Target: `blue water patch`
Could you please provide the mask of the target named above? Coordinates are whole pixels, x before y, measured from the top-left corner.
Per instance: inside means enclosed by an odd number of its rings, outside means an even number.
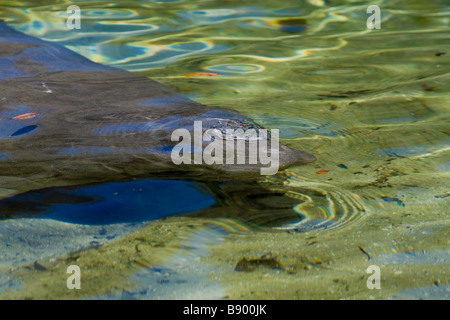
[[[373,263],[383,264],[406,265],[435,265],[439,264],[446,265],[450,264],[450,251],[434,251],[430,252],[409,252],[377,256],[373,258]]]
[[[425,154],[432,152],[433,149],[439,149],[443,148],[448,147],[450,146],[450,141],[447,141],[447,142],[435,145],[417,146],[404,147],[385,149],[380,150],[379,153],[383,155],[392,156],[407,156]]]
[[[107,148],[87,147],[81,147],[79,148],[73,148],[65,149],[59,152],[59,154],[64,155],[71,155],[90,154],[106,154],[115,152],[116,150]]]
[[[139,153],[145,153],[161,155],[169,155],[172,153],[173,147],[171,146],[159,146],[155,147],[151,147],[142,149],[131,150],[130,152]]]
[[[124,133],[134,133],[154,131],[154,129],[153,122],[140,122],[142,123],[123,124],[119,124],[115,125],[105,126],[95,131],[97,132],[94,133],[101,135],[123,134]]]
[[[11,138],[12,137],[22,136],[25,135],[34,131],[38,128],[36,125],[32,125],[30,126],[26,126],[18,130],[11,134]]]
[[[16,291],[22,288],[23,287],[21,281],[16,277],[9,274],[1,273],[0,274],[0,292],[4,292],[8,290]]]
[[[450,300],[450,284],[445,286],[429,287],[424,288],[410,289],[400,291],[394,294],[394,298],[403,300],[407,299],[414,300]]]
[[[6,159],[10,157],[10,155],[6,154],[0,153],[0,160]]]
[[[280,30],[281,30],[288,33],[295,33],[302,32],[306,30],[306,26],[302,25],[283,25],[285,26],[280,26]]]
[[[37,217],[84,225],[106,225],[120,223],[134,223],[155,220],[174,215],[192,213],[207,208],[216,204],[215,199],[192,182],[161,180],[140,180],[134,181],[73,188],[55,188],[30,192],[0,201],[0,212],[6,215],[21,217]]]
[[[423,119],[423,117],[404,117],[402,118],[397,118],[385,119],[381,119],[377,121],[378,123],[387,124],[405,123],[409,123]]]
[[[165,96],[163,97],[153,98],[141,102],[137,105],[143,106],[160,107],[169,107],[174,105],[183,104],[189,104],[193,102],[189,99],[183,96]]]
[[[24,72],[23,72],[16,68],[15,61],[16,59],[14,55],[13,57],[0,57],[0,80],[2,80],[20,77],[24,75]]]
[[[446,162],[448,163],[445,163],[437,167],[436,170],[446,172],[450,172],[450,162]]]
[[[195,118],[195,121],[200,121],[210,119],[220,119],[239,120],[244,120],[243,116],[236,113],[229,112],[220,110],[213,110],[205,113]]]
[[[173,149],[173,147],[171,146],[158,146],[156,147],[151,147],[140,149],[129,150],[126,152],[133,153],[138,153],[136,154],[143,153],[147,154],[166,155],[170,155]]]
[[[301,11],[297,10],[298,9],[294,9],[290,8],[292,9],[281,9],[273,11],[273,14],[283,16],[299,16],[301,15]]]
[[[430,146],[416,146],[412,147],[403,147],[397,148],[383,149],[379,151],[380,154],[390,156],[405,156],[421,154],[428,153],[429,147]]]

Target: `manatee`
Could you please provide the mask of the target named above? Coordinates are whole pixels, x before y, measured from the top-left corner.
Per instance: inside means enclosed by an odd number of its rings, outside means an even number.
[[[134,179],[174,179],[210,183],[241,181],[238,185],[242,186],[242,181],[248,181],[247,187],[256,188],[253,182],[260,178],[260,165],[175,165],[171,158],[171,150],[177,144],[171,138],[173,131],[182,127],[192,131],[194,121],[202,121],[204,129],[262,129],[253,120],[232,110],[202,105],[155,81],[132,73],[96,63],[62,46],[26,35],[0,23],[0,189],[0,199],[51,187],[64,187],[127,181]],[[315,157],[303,151],[295,150],[280,144],[279,156],[281,169],[314,161]],[[3,205],[0,217],[12,217],[17,211]]]

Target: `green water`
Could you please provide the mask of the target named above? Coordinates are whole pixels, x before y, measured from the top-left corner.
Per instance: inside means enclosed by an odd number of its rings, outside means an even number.
[[[309,256],[329,256],[328,272],[310,263],[315,275],[326,275],[333,266],[358,264],[360,274],[364,275],[361,246],[371,257],[408,252],[449,252],[449,236],[450,106],[449,101],[449,25],[450,14],[448,1],[422,1],[418,0],[368,1],[199,1],[123,1],[119,4],[103,1],[2,1],[0,17],[13,27],[28,34],[64,45],[94,61],[139,73],[170,86],[204,104],[234,109],[251,117],[267,128],[280,129],[282,142],[291,147],[307,151],[319,158],[314,164],[291,168],[261,182],[270,189],[282,188],[301,201],[293,208],[306,220],[321,219],[332,222],[335,229],[317,231],[324,244]],[[291,240],[284,234],[276,239],[264,232],[254,234],[241,231],[226,237],[223,252],[212,247],[208,263],[224,268],[223,280],[232,298],[306,298],[300,295],[284,295],[287,289],[279,285],[285,280],[276,276],[263,280],[251,274],[236,274],[226,268],[237,262],[231,256],[255,257],[278,252],[282,261],[283,241],[306,241],[308,235],[297,235]],[[448,262],[441,264],[415,266],[400,280],[394,276],[390,281],[391,289],[375,295],[384,298],[391,297],[398,290],[447,285],[450,274]],[[367,297],[376,293],[364,288],[331,294],[327,286],[308,297]],[[81,30],[66,30],[66,7],[71,4],[77,4],[82,10]],[[296,251],[286,248],[284,263],[293,268],[298,279],[310,279],[311,275],[302,273],[305,257],[295,259]],[[381,29],[367,30],[367,6],[377,4],[381,9]],[[250,287],[263,282],[271,293],[236,288],[235,284],[246,280]],[[210,77],[191,76],[197,73],[212,73]],[[346,233],[359,234],[350,240],[345,238]],[[342,267],[333,271],[337,274],[349,269]],[[294,229],[300,226],[292,225],[283,229]],[[354,252],[342,247],[356,248]],[[426,276],[423,270],[431,270]]]

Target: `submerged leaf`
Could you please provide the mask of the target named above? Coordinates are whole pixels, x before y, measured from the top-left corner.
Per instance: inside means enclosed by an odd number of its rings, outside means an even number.
[[[12,120],[25,120],[34,118],[40,115],[40,113],[25,113],[27,114],[23,114],[12,118]]]

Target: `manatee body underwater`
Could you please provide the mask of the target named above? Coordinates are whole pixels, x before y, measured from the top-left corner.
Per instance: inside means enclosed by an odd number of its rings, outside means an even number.
[[[0,23],[0,188],[0,218],[47,216],[78,223],[106,223],[155,219],[174,214],[195,212],[219,204],[225,208],[238,207],[234,195],[252,198],[271,197],[284,197],[260,186],[256,182],[260,177],[260,167],[253,165],[174,165],[170,152],[176,143],[170,140],[172,132],[180,127],[192,130],[194,121],[202,121],[204,129],[237,129],[262,128],[250,119],[234,111],[210,107],[197,103],[154,81],[131,73],[95,63],[61,46],[26,35]],[[307,163],[316,160],[312,155],[280,145],[280,170],[289,166]],[[125,194],[121,202],[131,204],[120,211],[129,213],[129,218],[117,217],[110,213],[120,207],[114,200]],[[184,193],[184,209],[175,206],[176,199]],[[152,206],[153,216],[143,216],[140,212]],[[133,193],[143,189],[152,190],[143,194]],[[288,216],[295,215],[288,209],[291,204],[287,200]],[[236,214],[246,214],[246,208]],[[83,217],[77,218],[84,211]]]

